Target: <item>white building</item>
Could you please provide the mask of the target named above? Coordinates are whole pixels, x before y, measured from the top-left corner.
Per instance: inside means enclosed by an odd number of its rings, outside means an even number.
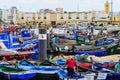
[[[0,19],[3,21],[7,21],[7,10],[3,9],[0,9]]]
[[[100,20],[107,21],[108,19],[108,14],[103,13],[105,14],[101,13],[96,13],[96,14],[95,18],[96,16],[95,20]]]
[[[65,12],[64,11],[63,8],[56,8],[56,12],[61,13]]]

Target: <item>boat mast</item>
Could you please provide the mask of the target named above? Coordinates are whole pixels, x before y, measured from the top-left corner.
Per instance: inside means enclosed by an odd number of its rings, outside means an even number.
[[[119,13],[119,26],[120,24],[120,11]]]

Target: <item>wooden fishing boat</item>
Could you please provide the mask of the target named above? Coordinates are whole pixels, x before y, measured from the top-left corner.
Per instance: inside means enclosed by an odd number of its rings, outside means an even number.
[[[35,72],[40,69],[37,67],[37,66],[26,60],[22,60],[18,65],[19,68],[24,70],[28,70],[31,71],[31,70]]]
[[[84,80],[84,76],[82,76],[75,74],[74,73],[73,78],[67,76],[67,72],[62,70],[58,72],[60,79],[58,80],[82,80],[83,79]]]
[[[79,50],[75,51],[74,50],[74,54],[80,54],[78,55],[85,54],[86,54],[98,56],[105,56],[107,52],[105,51],[107,50],[103,50],[97,49],[99,50],[87,50],[89,51],[85,50],[81,51],[82,50],[77,51]]]
[[[30,42],[28,43],[20,44],[16,46],[12,46],[11,49],[13,49],[17,51],[33,51],[38,48],[38,42]]]
[[[107,68],[114,68],[116,64],[115,62],[103,62],[99,64],[102,65],[100,66]]]
[[[35,79],[46,80],[59,80],[59,78],[57,74],[57,72],[60,70],[55,66],[58,66],[52,63],[47,60],[39,65],[40,66],[36,66],[29,62],[25,60],[24,60],[20,62],[18,66],[20,69],[26,70],[33,71],[37,73],[37,77],[36,75]]]
[[[112,45],[105,46],[107,51],[107,54],[112,54],[116,52],[117,52],[117,50],[119,46],[118,42],[114,43],[110,44]]]
[[[56,62],[57,65],[63,65],[67,62],[66,61],[62,59],[58,59]]]
[[[0,52],[0,57],[4,57],[6,60],[11,61],[9,60],[14,60],[16,58],[18,60],[29,59],[35,52],[34,51],[24,52],[26,51],[22,52],[18,52],[13,50],[7,49],[1,49]]]
[[[23,47],[22,47],[21,51],[25,51],[34,50],[36,48],[38,48],[38,45],[34,44],[30,44],[32,45],[27,45]]]
[[[58,73],[59,69],[58,67],[57,69],[57,65],[47,60],[43,61],[45,62],[40,63],[38,72],[37,73],[37,78],[41,80],[59,80],[59,77],[57,73]]]
[[[90,46],[86,45],[88,46],[84,45],[85,46],[72,45],[58,44],[54,44],[52,47],[53,52],[55,52],[61,53],[67,55],[71,55],[69,54],[74,55],[80,54],[78,55],[85,54],[94,55],[99,56],[103,56],[107,55],[107,53],[106,49],[104,49],[100,47],[96,47],[89,45]],[[58,53],[54,53],[56,54]]]
[[[0,66],[0,72],[1,70],[5,79],[13,80],[17,79],[21,80],[22,79],[23,80],[33,78],[35,75],[36,77],[36,72],[28,71],[23,70],[15,68],[8,67],[2,66]]]
[[[91,64],[90,63],[80,62],[79,61],[78,66],[89,69],[91,69]]]
[[[8,34],[7,32],[4,32],[0,34],[0,40],[1,42],[0,43],[2,43],[1,46],[3,46],[4,44],[5,48],[17,50],[15,51],[26,51],[33,50],[37,48],[38,48],[38,40],[37,42],[36,38],[34,38],[28,37],[26,41],[24,39],[23,41],[21,37],[19,37],[20,35],[19,36],[11,34],[12,33]],[[23,32],[25,33],[26,31]],[[24,33],[23,36],[24,35],[25,35]],[[27,35],[27,32],[26,34]],[[29,41],[29,39],[30,39],[30,40]]]
[[[56,45],[57,43],[57,46],[53,44],[52,49],[57,52],[57,51],[60,52],[65,53],[63,52],[69,52],[73,51],[74,54],[85,54],[87,53],[91,55],[102,56],[104,56],[108,54],[111,54],[117,51],[118,45],[117,41],[111,38],[106,38],[104,37],[94,40],[94,42],[92,43],[89,38],[91,37],[91,35],[83,34],[81,32],[73,30],[72,34],[72,38],[71,36],[67,36],[67,37],[63,35],[64,36],[58,35],[55,34],[55,40],[53,40]],[[71,41],[73,41],[74,39],[75,43],[73,44],[71,43],[73,42],[70,42],[71,44],[66,43],[66,42]],[[67,51],[63,48],[66,46],[68,46],[68,47]],[[61,44],[63,45],[64,44],[65,46],[60,47]],[[65,40],[61,43],[59,41],[63,40]],[[73,46],[74,44],[74,46],[75,48],[73,48],[70,48]],[[96,40],[98,41],[97,44],[96,42],[95,44]],[[84,45],[84,46],[81,45],[85,44]],[[76,48],[77,47],[79,48],[75,49]],[[70,32],[69,35],[71,34]],[[79,45],[79,47],[77,46]],[[92,47],[89,47],[90,46]]]
[[[91,79],[94,80],[95,79],[96,80],[100,80],[98,79],[103,80],[109,80],[113,79],[111,80],[120,79],[120,75],[119,77],[120,74],[115,71],[114,70],[114,69],[109,68],[105,68],[100,65],[96,64],[91,66],[93,67],[91,68],[87,68],[80,66],[79,67],[78,72],[79,70],[82,74],[82,72],[85,73],[89,72],[90,73],[94,73],[96,74],[92,76],[94,76],[94,79]],[[87,76],[87,74],[84,75]]]
[[[98,56],[104,56],[108,54],[112,54],[117,51],[118,47],[118,42],[113,40],[114,39],[109,39],[103,42],[99,42],[98,45],[99,46],[92,45],[88,45],[82,44],[84,45],[75,45],[61,44],[52,44],[51,49],[52,47],[53,53],[54,51],[57,52],[62,52],[63,54],[66,53],[64,54],[68,53],[71,54],[69,53],[76,54],[86,54]]]
[[[120,60],[115,66],[116,69],[119,70],[120,70]]]
[[[11,63],[5,60],[4,61],[1,57],[0,66],[13,66]]]

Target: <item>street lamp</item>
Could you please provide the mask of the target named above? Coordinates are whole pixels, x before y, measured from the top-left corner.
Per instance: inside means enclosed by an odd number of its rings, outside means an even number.
[[[26,28],[27,30],[28,26],[28,18],[27,16]]]
[[[112,21],[113,11],[113,0],[111,0],[111,13],[110,22],[112,25]]]
[[[92,17],[92,23],[94,23],[95,17]]]
[[[119,13],[119,26],[120,24],[120,11]]]
[[[33,21],[34,19],[33,24],[34,29],[35,28],[36,22],[35,17],[33,17]]]

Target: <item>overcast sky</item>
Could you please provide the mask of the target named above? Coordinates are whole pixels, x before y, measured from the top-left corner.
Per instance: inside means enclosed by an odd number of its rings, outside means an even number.
[[[42,9],[49,8],[55,10],[55,8],[59,8],[60,6],[60,8],[64,8],[65,11],[77,11],[79,6],[79,11],[88,11],[95,10],[100,11],[104,9],[104,4],[107,0],[0,0],[0,8],[10,8],[11,6],[15,6],[21,11],[39,11],[37,10]],[[120,0],[113,0],[113,6],[114,12],[119,11],[120,11]],[[111,2],[111,0],[109,0],[107,1]]]

